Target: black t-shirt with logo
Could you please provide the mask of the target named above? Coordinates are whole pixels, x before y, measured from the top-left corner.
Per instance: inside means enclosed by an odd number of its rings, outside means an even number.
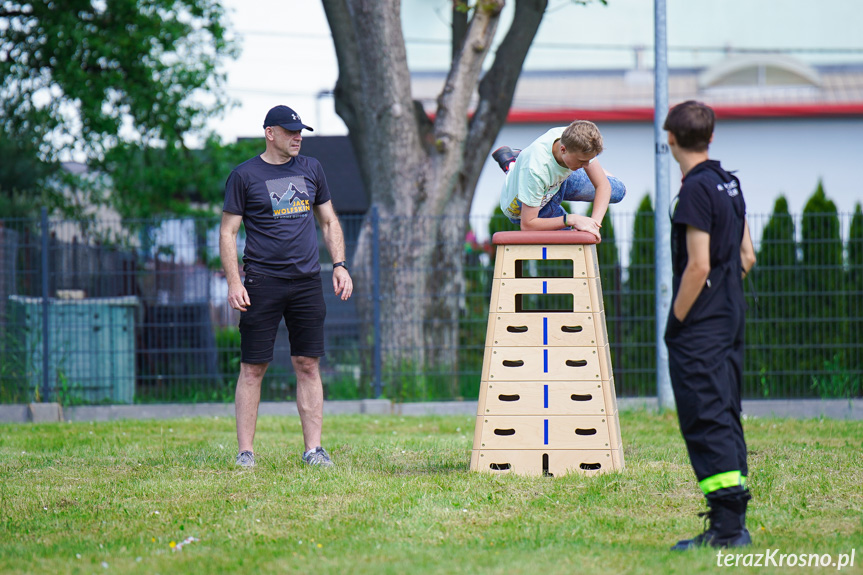
[[[317,236],[312,207],[329,202],[331,198],[322,167],[317,159],[298,155],[285,164],[272,165],[257,156],[236,167],[227,179],[223,211],[242,216],[246,231],[246,242],[243,258],[245,272],[290,279],[316,276],[320,271]]]
[[[676,295],[681,276],[688,262],[686,243],[686,227],[691,226],[710,234],[710,265],[712,270],[728,269],[730,274],[740,274],[740,251],[745,221],[745,203],[738,179],[723,169],[718,161],[708,160],[695,166],[684,177],[672,220],[672,258],[674,277],[674,294]]]

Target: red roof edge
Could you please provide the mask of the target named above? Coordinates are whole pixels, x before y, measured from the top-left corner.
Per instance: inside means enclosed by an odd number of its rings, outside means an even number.
[[[803,118],[811,118],[863,116],[863,102],[848,104],[815,104],[793,105],[743,106],[713,106],[718,118],[723,119]],[[597,122],[652,122],[654,117],[653,108],[619,108],[604,110],[582,109],[539,110],[525,110],[511,109],[507,118],[507,123],[547,123],[566,124],[575,119],[585,119]]]

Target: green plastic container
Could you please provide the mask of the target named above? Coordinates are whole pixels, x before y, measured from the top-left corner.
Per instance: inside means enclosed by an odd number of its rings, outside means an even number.
[[[49,299],[49,385],[52,389],[53,399],[69,403],[93,404],[98,403],[133,403],[135,386],[135,325],[139,302],[136,296],[110,298],[89,298],[74,300]],[[32,392],[43,389],[43,299],[35,297],[9,296],[7,312],[9,319],[8,330],[17,334],[26,354],[27,377]]]

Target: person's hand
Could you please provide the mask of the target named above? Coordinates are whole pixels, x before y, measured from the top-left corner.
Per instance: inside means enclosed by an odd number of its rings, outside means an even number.
[[[571,225],[574,229],[591,233],[599,240],[601,240],[600,231],[599,232],[601,225],[590,217],[575,214],[571,218]]]
[[[231,308],[244,312],[247,311],[247,306],[250,306],[250,300],[247,291],[241,282],[239,282],[235,285],[229,286],[229,291],[227,300]]]
[[[341,266],[333,268],[333,285],[335,294],[341,296],[341,300],[346,301],[351,297],[353,289],[352,279],[347,269]]]

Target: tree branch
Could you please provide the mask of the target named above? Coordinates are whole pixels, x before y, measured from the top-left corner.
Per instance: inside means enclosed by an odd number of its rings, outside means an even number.
[[[451,26],[452,30],[451,49],[451,59],[454,63],[458,55],[461,50],[468,26],[468,8],[466,0],[452,0],[453,7],[451,14],[452,21]]]
[[[451,138],[462,143],[467,130],[465,122],[476,82],[481,72],[482,65],[489,50],[496,31],[504,0],[488,0],[477,4],[474,15],[469,24],[461,51],[453,63],[438,101],[438,106],[435,122],[435,135],[439,152],[445,152]]]
[[[323,7],[334,39],[334,46],[336,50],[339,74],[334,91],[335,102],[338,113],[350,130],[357,124],[357,111],[353,106],[353,100],[349,95],[360,90],[360,76],[362,68],[360,64],[360,52],[357,42],[350,9],[347,0],[322,0]]]
[[[460,177],[464,180],[473,180],[472,184],[477,180],[490,149],[491,144],[505,122],[513,100],[515,90],[526,56],[535,37],[547,6],[549,0],[516,0],[514,16],[510,27],[495,54],[493,63],[479,84],[479,101],[470,123],[465,149],[465,162]],[[473,185],[463,185],[460,190],[465,194],[473,194]]]
[[[422,117],[417,114],[413,102],[400,14],[400,0],[323,0],[339,59],[339,79],[335,92],[336,110],[345,122],[362,170],[364,182],[375,203],[400,214],[413,214],[413,200],[407,197],[414,189],[423,194],[422,173],[426,158],[421,139]]]

